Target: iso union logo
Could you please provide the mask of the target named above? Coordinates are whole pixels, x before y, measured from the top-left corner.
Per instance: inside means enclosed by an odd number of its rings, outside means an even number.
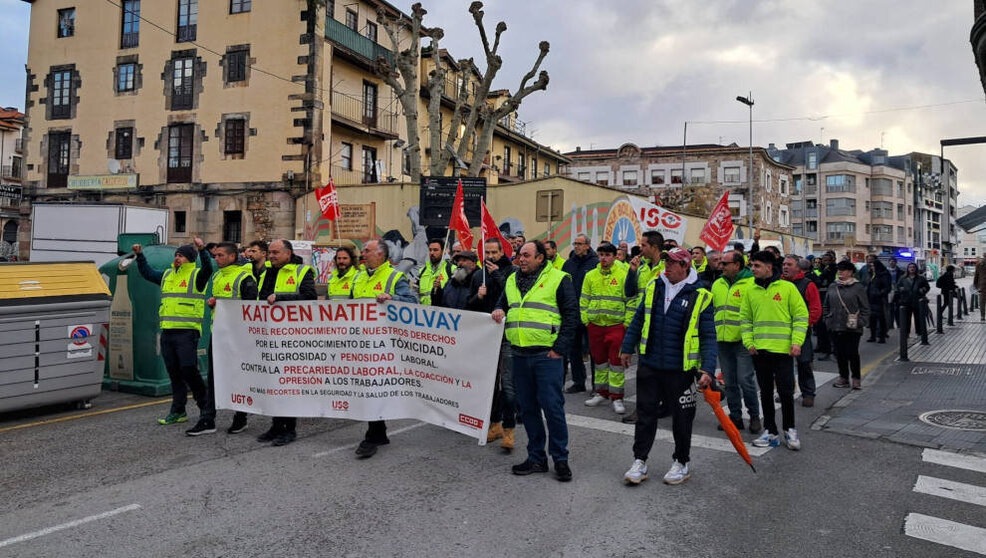
[[[87,338],[91,336],[91,332],[89,328],[85,326],[77,326],[70,332],[70,338],[73,339],[73,344],[79,346],[83,346],[87,344]]]

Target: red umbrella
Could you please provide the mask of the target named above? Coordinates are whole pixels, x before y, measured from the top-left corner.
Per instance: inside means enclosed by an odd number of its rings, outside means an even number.
[[[737,428],[729,418],[721,406],[721,393],[714,389],[711,385],[701,389],[705,400],[712,408],[724,431],[735,449],[740,456],[751,468],[756,474],[756,470],[752,463],[752,459]]]

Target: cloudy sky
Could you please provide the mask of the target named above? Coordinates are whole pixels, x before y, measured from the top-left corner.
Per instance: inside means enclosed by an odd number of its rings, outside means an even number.
[[[915,151],[938,153],[940,138],[986,135],[986,103],[969,42],[974,10],[972,0],[876,0],[817,2],[770,0],[718,0],[714,2],[687,0],[621,0],[617,3],[589,0],[486,1],[487,24],[490,30],[502,19],[509,25],[500,45],[505,64],[495,86],[514,90],[536,56],[538,41],[548,40],[552,47],[544,66],[552,78],[547,91],[529,96],[519,111],[537,140],[562,150],[615,147],[629,140],[642,146],[681,144],[684,121],[688,121],[688,143],[748,143],[747,108],[734,99],[753,91],[755,145],[838,138],[843,149],[870,149],[882,146],[895,155]],[[13,0],[0,0],[0,105],[23,106],[29,4]],[[474,57],[483,68],[480,42],[465,0],[425,0],[426,24],[445,28],[444,46],[457,58]],[[945,153],[958,166],[962,203],[986,204],[986,145],[951,148]],[[393,0],[394,4],[409,12],[411,0]]]

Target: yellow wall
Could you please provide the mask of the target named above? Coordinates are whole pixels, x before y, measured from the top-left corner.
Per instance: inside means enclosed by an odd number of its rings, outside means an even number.
[[[56,10],[69,3],[39,0],[32,5],[28,66],[39,89],[29,95],[30,137],[27,163],[35,164],[27,180],[46,181],[41,172],[41,141],[48,129],[69,127],[81,138],[81,149],[71,174],[107,174],[107,142],[115,120],[136,120],[135,137],[145,141],[132,163],[144,186],[165,183],[162,150],[166,150],[166,138],[155,148],[162,130],[173,118],[188,118],[199,124],[207,139],[202,145],[202,161],[195,161],[196,172],[193,181],[206,183],[280,181],[286,171],[302,174],[302,161],[282,161],[280,156],[301,153],[301,146],[287,144],[286,138],[301,135],[301,128],[293,126],[293,120],[305,114],[289,110],[298,103],[287,96],[305,92],[303,83],[290,82],[291,77],[306,72],[296,59],[308,54],[308,45],[299,44],[298,38],[305,30],[299,15],[306,5],[304,0],[253,3],[251,13],[228,14],[228,2],[199,2],[197,41],[212,50],[224,54],[227,46],[250,43],[250,55],[256,66],[249,71],[248,87],[224,86],[220,57],[188,42],[176,43],[174,37],[142,20],[138,48],[120,49],[121,9],[107,2],[76,3],[76,27],[74,37],[56,38]],[[195,49],[206,66],[202,90],[198,95],[198,108],[191,111],[167,111],[164,93],[171,77],[161,78],[173,50]],[[43,83],[51,65],[74,63],[82,81],[76,119],[45,121],[45,107],[38,102],[49,93]],[[224,160],[223,145],[216,133],[223,113],[249,112],[249,127],[257,130],[256,136],[248,136],[246,154],[242,160]],[[113,72],[117,56],[138,54],[143,84],[136,95],[116,95]],[[176,2],[141,2],[141,16],[168,29],[176,28]],[[285,77],[286,81],[262,74],[257,68]]]

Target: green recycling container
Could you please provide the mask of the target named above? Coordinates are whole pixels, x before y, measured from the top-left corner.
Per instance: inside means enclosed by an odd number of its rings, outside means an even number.
[[[106,389],[156,396],[171,394],[171,384],[161,356],[160,345],[159,309],[161,299],[160,286],[146,280],[139,274],[134,253],[129,253],[108,262],[99,268],[112,294],[106,364],[102,386]],[[142,248],[150,266],[157,270],[163,270],[172,265],[176,247],[167,245],[149,245]],[[199,372],[206,378],[208,370],[208,348],[211,331],[211,321],[207,314],[198,349]]]

